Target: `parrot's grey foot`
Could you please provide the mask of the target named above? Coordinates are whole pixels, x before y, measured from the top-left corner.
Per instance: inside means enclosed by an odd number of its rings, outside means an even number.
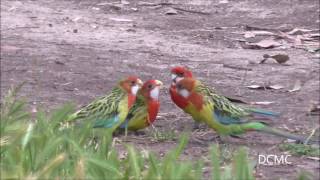
[[[234,135],[230,135],[230,137],[244,140],[246,138],[244,138],[240,136]]]
[[[136,131],[133,133],[137,136],[142,136],[147,134],[143,131]]]
[[[196,131],[202,131],[206,129],[206,126],[204,126],[200,123],[198,122],[194,122],[193,126],[193,130]]]
[[[221,135],[217,136],[216,141],[218,144],[228,144],[228,137],[226,136],[219,136]]]
[[[194,122],[193,126],[193,130],[196,130],[200,128],[200,123],[196,122]]]
[[[195,137],[191,137],[191,141],[196,142],[196,144],[200,144],[198,145],[205,146],[209,144],[204,141],[200,139]]]
[[[224,144],[223,140],[222,140],[221,136],[217,136],[215,140],[217,144]]]
[[[116,137],[120,136],[125,134],[125,131],[117,130],[113,132],[113,136]]]

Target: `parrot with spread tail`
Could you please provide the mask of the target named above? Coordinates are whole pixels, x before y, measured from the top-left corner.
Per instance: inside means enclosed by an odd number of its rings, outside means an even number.
[[[130,109],[135,102],[136,98],[136,94],[143,84],[143,83],[138,77],[134,76],[130,76],[120,81],[112,90],[111,93],[105,96],[99,98],[95,100],[89,104],[73,114],[71,114],[67,120],[67,122],[79,122],[79,120],[86,119],[92,121],[92,126],[95,128],[108,128],[113,131],[119,127],[125,120],[127,116]]]
[[[125,121],[120,127],[122,129],[127,129],[133,131],[137,131],[137,130],[145,128],[151,125],[156,119],[157,114],[159,110],[160,105],[159,98],[160,88],[161,88],[163,84],[161,81],[152,79],[145,82],[140,90],[138,91],[136,100],[132,107],[129,111],[128,115]]]
[[[188,103],[183,108],[186,113],[190,114],[195,121],[202,122],[206,124],[211,128],[215,130],[218,134],[223,135],[237,136],[238,135],[243,134],[249,131],[258,131],[267,133],[283,137],[301,142],[305,142],[306,138],[295,135],[273,128],[262,122],[257,121],[253,121],[253,119],[257,119],[256,115],[271,116],[277,116],[279,114],[263,110],[248,108],[241,107],[231,103],[228,99],[223,96],[219,95],[211,88],[206,86],[198,80],[191,78],[185,78],[176,83],[177,93],[186,99]]]

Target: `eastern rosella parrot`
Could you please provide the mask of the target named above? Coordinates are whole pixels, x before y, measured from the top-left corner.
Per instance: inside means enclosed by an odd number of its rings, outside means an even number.
[[[182,96],[177,93],[176,84],[176,83],[185,78],[194,78],[193,74],[188,68],[180,66],[177,66],[171,69],[171,78],[172,82],[169,91],[172,101],[180,108],[181,108],[183,111],[185,106],[186,107],[188,103],[188,100]],[[228,97],[225,97],[232,102],[243,102],[243,101],[236,99]],[[199,129],[199,123],[197,122],[196,121],[193,128],[195,129]]]
[[[248,131],[259,131],[288,138],[294,140],[301,142],[305,142],[305,138],[285,132],[279,130],[271,127],[264,123],[256,121],[251,121],[252,116],[256,114],[270,116],[276,116],[276,114],[267,111],[248,108],[244,108],[231,103],[228,99],[224,97],[219,95],[214,91],[210,88],[201,83],[200,81],[193,78],[185,78],[176,83],[177,93],[182,96],[188,100],[188,104],[183,108],[185,112],[191,115],[195,121],[202,122],[206,124],[217,132],[221,135],[237,135],[242,134]]]
[[[162,85],[162,82],[158,80],[153,80],[153,79],[145,82],[140,90],[138,91],[136,100],[134,104],[131,109],[130,109],[127,117],[125,121],[120,127],[120,128],[135,131],[145,128],[152,124],[156,119],[157,114],[159,110],[160,105],[159,98],[160,89]]]
[[[187,99],[177,93],[176,87],[176,83],[185,78],[192,78],[193,76],[192,72],[186,68],[181,66],[177,66],[171,69],[171,76],[172,82],[169,91],[172,100],[179,108],[183,109],[187,104]]]
[[[95,128],[108,128],[113,131],[121,125],[125,120],[127,116],[130,109],[134,103],[136,99],[136,95],[138,91],[142,85],[142,81],[135,76],[130,76],[118,82],[117,86],[112,89],[111,93],[105,96],[99,98],[95,100],[89,104],[73,114],[71,114],[67,121],[77,121],[83,119],[92,120],[92,126]]]
[[[185,67],[179,66],[177,66],[171,69],[171,78],[172,82],[169,91],[172,101],[180,108],[182,109],[186,106],[187,102],[186,98],[183,97],[177,93],[176,87],[176,83],[185,78],[195,78],[190,70]],[[236,102],[240,103],[241,101],[243,104],[243,101],[229,97],[225,97],[232,102]]]

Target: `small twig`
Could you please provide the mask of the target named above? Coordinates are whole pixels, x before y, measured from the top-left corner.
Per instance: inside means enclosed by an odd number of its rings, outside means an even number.
[[[142,6],[166,6],[179,5],[177,4],[164,2],[158,3],[141,2],[140,2],[139,5]],[[205,15],[210,15],[210,13],[209,12],[205,12],[193,10],[190,10],[178,7],[172,7],[172,8],[177,10],[191,13],[195,13]]]
[[[245,39],[233,38],[228,37],[224,36],[224,38],[235,41],[243,42],[247,42]]]
[[[206,15],[210,15],[210,13],[209,12],[205,12],[193,10],[190,10],[177,7],[171,7],[174,9],[186,12],[199,14]]]
[[[153,130],[157,135],[159,132],[156,127],[152,124],[151,125],[151,126]]]
[[[319,126],[315,128],[314,128],[311,133],[307,138],[304,143],[304,144],[308,144],[308,143],[312,137],[315,133],[316,131],[319,127]]]
[[[223,67],[225,67],[233,69],[241,70],[252,71],[252,69],[247,67],[242,67],[236,66],[225,64],[223,64]]]
[[[282,31],[280,29],[270,28],[260,27],[248,25],[246,25],[245,24],[244,29],[248,31],[257,30],[274,31]]]
[[[138,5],[143,6],[166,6],[173,5],[177,5],[177,4],[165,2],[155,3],[143,2],[139,2]]]
[[[38,26],[22,26],[20,27],[14,27],[17,28],[41,28]]]

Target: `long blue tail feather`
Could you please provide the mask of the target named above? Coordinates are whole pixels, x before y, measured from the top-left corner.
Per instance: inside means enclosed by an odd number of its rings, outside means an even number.
[[[269,111],[261,109],[251,109],[250,107],[249,111],[255,114],[261,115],[268,116],[278,117],[280,114],[281,113]]]

